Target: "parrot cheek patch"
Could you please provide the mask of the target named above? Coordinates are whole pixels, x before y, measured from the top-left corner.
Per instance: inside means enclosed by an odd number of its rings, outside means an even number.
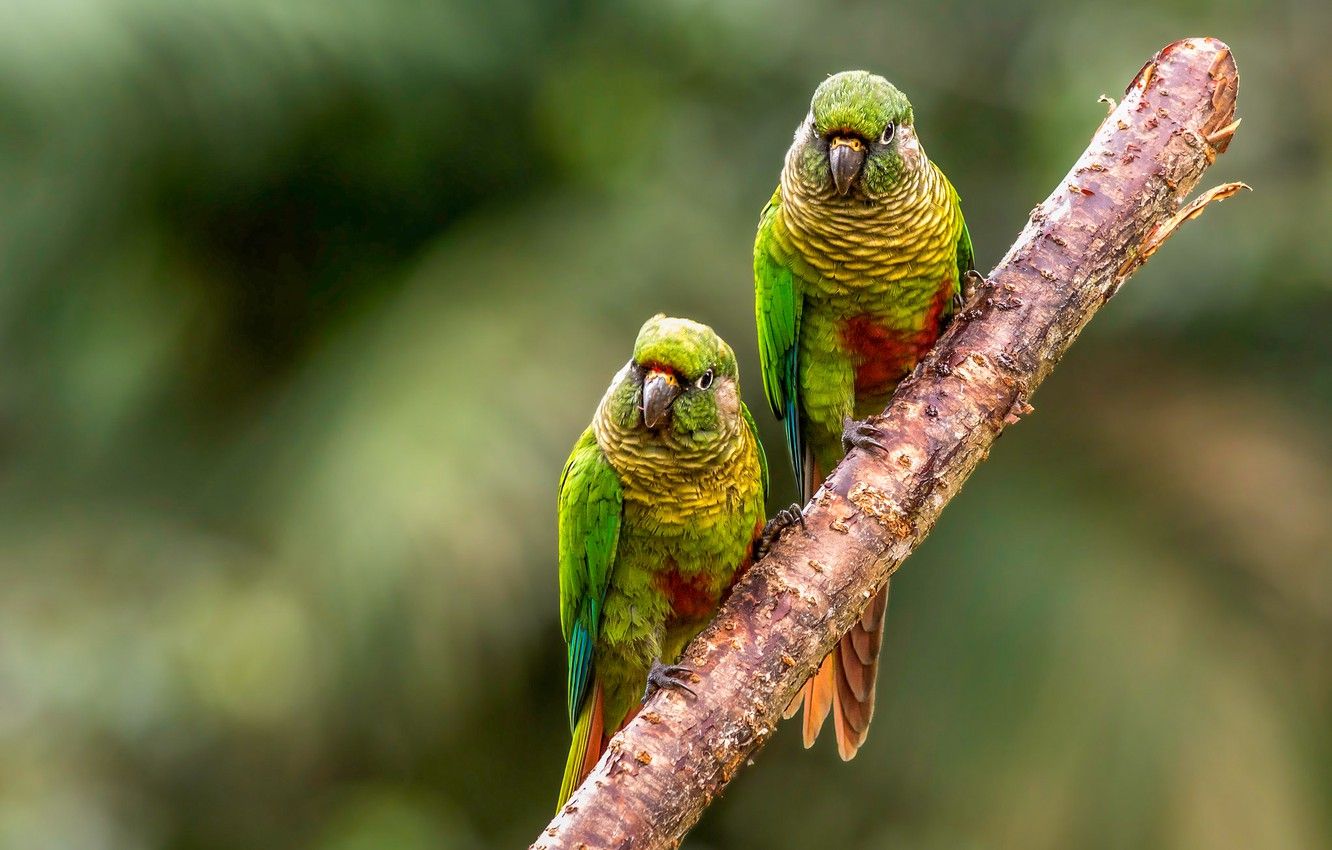
[[[913,167],[919,164],[923,158],[923,153],[913,127],[908,125],[899,127],[896,132],[896,142],[899,154],[906,163]]]

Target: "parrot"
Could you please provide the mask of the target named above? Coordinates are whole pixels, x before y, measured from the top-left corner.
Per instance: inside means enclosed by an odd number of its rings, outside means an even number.
[[[558,559],[560,620],[567,651],[567,705],[572,738],[557,805],[558,812],[597,761],[612,735],[637,714],[641,701],[657,689],[670,687],[693,693],[686,683],[698,681],[691,670],[677,663],[686,644],[706,625],[737,578],[764,550],[768,466],[755,421],[740,397],[737,362],[733,351],[708,325],[658,314],[641,326],[629,361],[616,374],[563,468],[558,495]]]
[[[895,388],[935,342],[961,302],[963,286],[975,286],[973,247],[957,193],[942,171],[927,158],[916,132],[912,105],[901,91],[881,76],[857,69],[832,75],[819,84],[784,159],[779,184],[761,213],[754,249],[755,310],[764,392],[774,414],[782,423],[796,480],[804,502],[850,448],[883,449],[866,417],[883,411]],[[803,743],[812,746],[831,708],[839,755],[849,761],[864,743],[874,708],[874,691],[888,595],[887,582],[790,703],[785,716],[792,718],[804,703]]]

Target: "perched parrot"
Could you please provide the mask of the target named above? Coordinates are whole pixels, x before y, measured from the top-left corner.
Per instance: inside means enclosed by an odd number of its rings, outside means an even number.
[[[782,420],[798,485],[805,501],[851,446],[877,447],[872,428],[854,421],[882,411],[896,387],[937,339],[959,301],[962,278],[973,270],[973,248],[956,192],[940,169],[927,158],[915,131],[912,107],[906,97],[886,79],[861,70],[832,75],[819,86],[787,152],[778,187],[761,214],[754,252],[757,327],[765,393],[775,415]],[[811,747],[831,707],[840,757],[850,760],[865,741],[874,706],[874,689],[889,587],[885,585],[788,708],[788,718],[804,703],[803,743]]]
[[[595,764],[611,736],[630,720],[647,694],[660,687],[683,688],[692,671],[675,665],[685,645],[705,626],[740,573],[762,549],[768,470],[753,418],[741,399],[734,351],[709,327],[688,320],[657,315],[641,326],[630,361],[615,375],[588,428],[577,441],[562,473],[558,502],[558,538],[561,627],[567,647],[569,717],[573,736],[559,797],[558,811]]]

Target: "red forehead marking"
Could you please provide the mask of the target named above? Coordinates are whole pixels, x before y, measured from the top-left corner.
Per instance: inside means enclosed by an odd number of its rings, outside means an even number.
[[[650,361],[640,364],[645,370],[662,372],[678,378],[680,373],[673,367],[658,361]]]

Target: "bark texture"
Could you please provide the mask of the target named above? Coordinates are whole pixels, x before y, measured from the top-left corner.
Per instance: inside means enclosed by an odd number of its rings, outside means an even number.
[[[1032,410],[1027,401],[1093,315],[1182,222],[1197,216],[1207,203],[1237,192],[1239,183],[1215,188],[1186,207],[1183,200],[1233,135],[1238,72],[1227,45],[1213,38],[1193,38],[1170,43],[1143,66],[1094,135],[1088,148],[1048,198],[1034,209],[1024,230],[925,361],[902,383],[885,414],[874,419],[887,452],[853,451],[806,506],[807,531],[790,530],[740,582],[712,625],[687,648],[683,662],[699,671],[696,699],[667,691],[658,692],[611,745],[588,779],[531,846],[545,850],[673,847],[748,759],[773,733],[784,707],[874,593],[918,545],[1004,428]]]

